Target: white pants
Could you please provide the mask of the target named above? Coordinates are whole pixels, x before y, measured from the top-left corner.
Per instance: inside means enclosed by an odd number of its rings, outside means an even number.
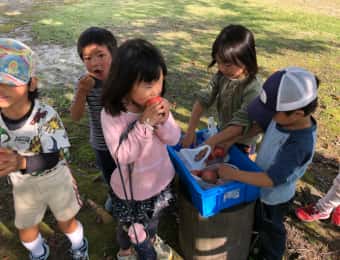
[[[338,173],[337,177],[334,179],[333,184],[329,190],[326,195],[317,202],[316,207],[322,212],[329,212],[329,213],[334,209],[340,205],[340,173]]]

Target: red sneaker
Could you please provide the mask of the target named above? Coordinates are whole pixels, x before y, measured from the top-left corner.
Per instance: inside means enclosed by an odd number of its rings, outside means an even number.
[[[331,222],[335,225],[340,227],[340,206],[338,206],[338,207],[334,209],[332,216]]]
[[[311,222],[317,220],[322,220],[327,219],[330,217],[330,213],[325,212],[321,212],[316,208],[315,204],[311,204],[305,207],[297,208],[295,211],[297,217],[301,220],[307,222]],[[340,209],[339,211],[339,218],[340,216]]]

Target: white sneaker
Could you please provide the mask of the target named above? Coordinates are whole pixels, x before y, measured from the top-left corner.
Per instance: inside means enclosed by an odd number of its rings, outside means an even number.
[[[38,257],[34,257],[31,252],[29,255],[29,259],[32,260],[47,260],[48,257],[50,253],[49,247],[47,243],[46,242],[45,240],[43,243],[44,252],[43,255],[42,255]]]
[[[89,260],[88,251],[88,242],[86,238],[84,238],[83,242],[83,246],[80,248],[76,250],[74,250],[70,249],[69,251],[72,258],[72,260]]]

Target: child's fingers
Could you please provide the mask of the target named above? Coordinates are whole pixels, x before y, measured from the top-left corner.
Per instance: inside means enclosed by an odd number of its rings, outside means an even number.
[[[0,177],[6,176],[13,171],[9,171],[11,170],[4,168],[6,169],[0,169]]]
[[[94,79],[90,75],[86,75],[82,77],[79,80],[80,87],[84,87],[89,88],[93,87],[95,83]]]
[[[156,105],[155,109],[157,109],[158,113],[164,115],[166,115],[169,111],[169,103],[167,102],[163,102],[159,103],[158,105]]]
[[[169,110],[170,108],[170,104],[168,100],[165,99],[164,98],[160,104],[162,106],[166,109]]]
[[[87,74],[79,78],[80,83],[81,82],[85,82],[89,80],[90,76]]]
[[[181,142],[183,148],[186,148],[191,146],[191,143],[192,145],[195,141],[195,134],[193,133],[186,133],[182,139]]]
[[[6,153],[4,154],[12,153],[12,150],[8,148],[4,147],[0,147],[0,155],[1,157],[1,153]]]
[[[13,150],[6,148],[0,148],[0,162],[3,164],[5,162],[12,160],[12,157],[16,154],[13,151]]]
[[[145,112],[155,115],[164,114],[165,112],[165,107],[159,103],[157,104],[153,104],[149,106],[146,107]]]
[[[7,173],[14,171],[13,167],[11,162],[7,161],[3,162],[2,162],[0,166],[0,173]],[[1,177],[1,174],[0,175]]]

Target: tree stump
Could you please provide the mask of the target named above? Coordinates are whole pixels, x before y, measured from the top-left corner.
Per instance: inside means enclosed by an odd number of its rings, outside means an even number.
[[[181,191],[179,194],[179,215],[180,219],[179,228],[179,241],[183,254],[185,260],[219,260],[223,259],[236,260],[246,260],[248,255],[254,219],[254,214],[255,202],[236,206],[229,209],[226,209],[211,217],[207,218],[202,217],[197,210]]]

